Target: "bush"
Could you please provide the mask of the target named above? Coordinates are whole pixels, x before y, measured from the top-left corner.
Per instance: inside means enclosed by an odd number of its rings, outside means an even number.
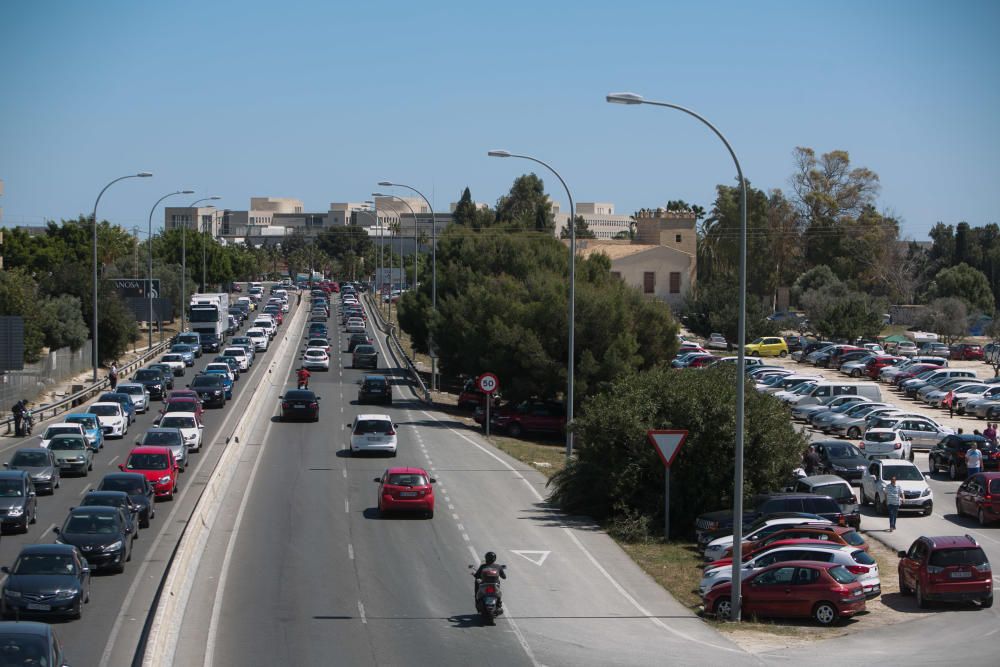
[[[690,433],[671,470],[671,527],[676,533],[689,532],[698,513],[732,505],[735,435],[735,368],[730,367],[674,371],[664,368],[623,376],[610,390],[587,400],[576,423],[577,458],[552,478],[552,500],[570,512],[587,514],[627,534],[637,534],[633,512],[644,516],[648,525],[662,524],[664,501],[663,493],[664,467],[647,438],[648,429],[684,429]],[[788,417],[788,410],[773,396],[760,394],[748,386],[746,393],[744,456],[744,497],[781,488],[806,447],[806,438],[795,430]]]

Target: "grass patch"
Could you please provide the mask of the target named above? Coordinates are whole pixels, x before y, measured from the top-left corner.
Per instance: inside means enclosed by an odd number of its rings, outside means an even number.
[[[674,542],[668,543],[651,541],[643,543],[618,543],[621,547],[638,565],[679,602],[692,611],[700,609],[701,599],[697,592],[697,588],[700,581],[702,561],[694,543]]]
[[[491,435],[489,441],[495,446],[514,458],[533,467],[547,477],[551,477],[565,465],[565,446],[561,443],[544,443],[512,438],[500,435]]]

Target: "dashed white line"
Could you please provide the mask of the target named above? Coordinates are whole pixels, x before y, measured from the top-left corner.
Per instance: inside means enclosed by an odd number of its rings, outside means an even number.
[[[117,455],[108,461],[107,466],[109,466],[109,467],[120,457]]]
[[[345,513],[349,513],[349,503],[348,499],[345,499],[344,501]]]
[[[39,535],[38,542],[40,542],[45,539],[46,535],[50,532],[57,528],[56,524],[52,524],[47,528]]]
[[[453,504],[449,503],[448,502],[448,507],[450,510],[454,510],[455,509]]]
[[[83,497],[90,489],[92,485],[88,483],[79,494],[80,497]]]
[[[364,607],[363,603],[359,599],[358,603],[358,607],[361,620],[363,624],[367,624],[366,616]]]
[[[454,520],[458,521],[459,517],[456,513],[453,513],[452,516]]]
[[[458,523],[457,525],[458,529],[464,533],[465,531],[464,525],[462,523]],[[456,514],[455,516],[456,520],[458,518]]]
[[[345,479],[347,478],[347,471],[346,469],[342,469],[342,474]]]
[[[469,536],[465,533],[463,533],[462,536],[465,541],[469,542],[470,540]]]
[[[348,554],[350,559],[354,561],[354,551],[353,546],[352,544],[348,544]]]

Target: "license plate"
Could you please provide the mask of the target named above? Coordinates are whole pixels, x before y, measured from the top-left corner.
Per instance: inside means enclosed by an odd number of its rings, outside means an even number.
[[[293,407],[296,408],[300,409],[305,408],[305,405],[303,404],[293,404]]]
[[[418,493],[414,492],[400,492],[399,495],[401,497],[416,497]]]
[[[52,606],[45,604],[31,603],[27,603],[25,607],[29,610],[40,611],[50,611]]]
[[[382,438],[378,436],[368,436],[366,441],[373,442],[381,442]]]
[[[972,572],[958,571],[956,572],[951,572],[950,577],[954,579],[958,579],[971,578]]]

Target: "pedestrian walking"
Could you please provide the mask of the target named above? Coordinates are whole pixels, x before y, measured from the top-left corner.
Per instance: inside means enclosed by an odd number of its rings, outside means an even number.
[[[806,475],[813,475],[818,473],[821,465],[820,457],[816,451],[814,446],[810,445],[803,457],[803,465]]]
[[[950,389],[948,393],[942,402],[949,407],[949,417],[954,417],[954,393]]]
[[[23,426],[27,403],[26,399],[22,399],[15,403],[12,409],[15,427],[15,437],[24,437],[24,428]]]
[[[966,453],[965,458],[968,477],[980,473],[982,466],[982,453],[978,448],[978,444],[976,441],[972,441],[970,448]]]
[[[983,436],[989,441],[992,446],[997,446],[997,431],[996,424],[992,423],[988,423],[987,428],[983,432]]]
[[[893,532],[896,526],[896,522],[901,501],[901,494],[900,487],[896,484],[897,480],[895,476],[890,479],[890,483],[886,488],[886,498],[885,502],[889,517],[889,532]]]
[[[118,370],[116,364],[112,362],[109,372],[108,377],[111,390],[114,391],[116,388],[118,381]]]

